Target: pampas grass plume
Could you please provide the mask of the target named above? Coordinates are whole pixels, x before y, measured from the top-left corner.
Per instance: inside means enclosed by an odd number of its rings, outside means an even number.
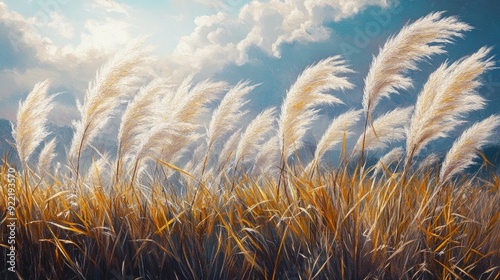
[[[242,110],[243,106],[249,102],[244,97],[250,93],[256,86],[249,86],[249,82],[240,82],[226,94],[217,108],[213,113],[207,132],[207,146],[210,148],[216,141],[218,139],[234,129],[240,120],[247,112]]]
[[[325,132],[318,143],[315,151],[314,158],[312,162],[316,163],[320,161],[324,154],[338,144],[344,139],[344,135],[347,137],[353,133],[349,129],[351,126],[359,121],[361,114],[361,110],[353,111],[355,110],[350,110],[342,114],[335,119],[334,119]]]
[[[77,106],[81,116],[81,120],[74,122],[75,133],[69,151],[68,156],[72,161],[77,160],[77,174],[80,157],[82,152],[91,142],[97,135],[100,130],[104,127],[115,112],[115,110],[127,95],[132,87],[138,82],[140,75],[139,71],[143,69],[144,63],[148,60],[147,55],[151,50],[143,46],[143,39],[138,39],[127,46],[121,51],[117,53],[114,57],[97,72],[95,80],[90,83],[85,95],[83,105],[77,102]]]
[[[414,106],[410,106],[405,108],[397,108],[379,117],[374,121],[372,126],[363,134],[359,137],[353,150],[354,155],[361,152],[363,144],[363,138],[367,139],[366,140],[364,148],[367,151],[387,148],[390,143],[396,142],[405,139],[405,130],[404,125],[408,122]]]
[[[261,174],[273,174],[277,168],[279,160],[279,153],[277,149],[279,142],[278,136],[275,135],[270,138],[261,146],[259,151],[256,156],[254,174],[258,173],[260,171]]]
[[[415,21],[413,24],[403,27],[399,34],[387,40],[384,46],[380,49],[379,53],[373,60],[365,80],[365,85],[362,103],[364,110],[369,117],[382,97],[387,97],[393,93],[398,93],[398,90],[404,90],[412,87],[412,80],[409,76],[405,75],[408,70],[417,70],[416,63],[435,54],[441,54],[445,52],[443,49],[445,43],[450,43],[454,37],[463,37],[462,32],[470,30],[470,26],[457,20],[455,17],[442,17],[443,12],[437,12],[428,15]]]
[[[184,79],[183,81],[172,98],[163,100],[164,110],[167,112],[164,114],[167,119],[174,119],[177,121],[188,123],[194,123],[198,121],[200,117],[208,112],[207,105],[212,102],[218,99],[223,91],[227,89],[227,84],[224,82],[213,82],[208,79],[193,86],[193,76],[191,75]]]
[[[303,146],[303,138],[312,122],[317,118],[317,110],[312,109],[319,105],[327,105],[340,104],[343,102],[337,97],[324,93],[330,90],[343,90],[352,88],[354,86],[346,78],[338,75],[353,72],[346,65],[344,60],[339,56],[333,56],[305,69],[288,91],[281,108],[278,131],[283,160],[286,160],[290,155]]]
[[[402,147],[398,147],[391,150],[383,156],[381,157],[377,163],[374,168],[373,175],[373,177],[375,177],[381,172],[387,168],[393,163],[400,161],[401,161],[403,154],[404,156],[404,151]]]
[[[31,155],[39,145],[48,135],[46,127],[47,117],[54,105],[53,102],[54,95],[48,97],[47,92],[50,85],[50,80],[46,80],[36,84],[33,89],[29,94],[24,102],[19,101],[19,106],[17,114],[17,122],[15,127],[13,127],[13,136],[18,154],[22,164],[26,166]]]
[[[477,90],[481,85],[478,79],[485,71],[493,68],[494,64],[490,59],[485,59],[491,48],[482,47],[479,51],[448,66],[446,63],[440,66],[435,72],[431,74],[417,100],[415,111],[410,123],[407,134],[407,164],[430,142],[436,139],[447,137],[452,130],[459,125],[463,123],[463,117],[468,113],[472,111],[482,109],[485,104],[485,100],[478,94]]]
[[[122,117],[118,134],[118,149],[117,160],[119,160],[121,156],[129,154],[134,146],[138,145],[138,135],[149,129],[153,126],[152,120],[159,109],[156,104],[160,96],[168,90],[169,86],[164,78],[156,78],[146,86],[141,88],[138,93],[128,105]]]
[[[463,133],[453,144],[451,148],[448,152],[445,158],[439,175],[439,179],[441,183],[445,182],[474,163],[474,159],[478,157],[477,151],[490,142],[494,131],[500,124],[500,115],[493,115],[475,124],[465,131]]]
[[[52,162],[56,155],[55,150],[57,142],[56,143],[56,138],[53,138],[52,140],[45,144],[44,148],[41,150],[38,161],[38,172],[39,172],[41,176],[42,174],[50,171],[50,167]]]
[[[273,128],[273,126],[275,119],[274,115],[276,111],[275,108],[270,108],[265,110],[256,117],[248,126],[242,135],[240,140],[236,149],[236,162],[243,161],[243,162],[247,161],[250,156],[257,153],[264,138]]]

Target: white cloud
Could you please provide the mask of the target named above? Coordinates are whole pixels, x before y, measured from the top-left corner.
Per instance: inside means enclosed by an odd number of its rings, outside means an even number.
[[[130,7],[126,5],[117,3],[116,1],[112,0],[95,0],[93,4],[93,8],[94,7],[105,10],[106,12],[110,13],[112,12],[127,15],[128,17],[129,13]]]
[[[85,32],[80,35],[80,44],[76,46],[64,46],[62,50],[64,54],[73,54],[81,57],[84,59],[92,58],[93,56],[106,55],[106,56],[113,53],[132,39],[132,38],[129,32],[129,25],[126,21],[118,20],[108,17],[98,20],[92,19],[86,20],[84,25],[85,27]]]
[[[74,29],[72,25],[67,18],[63,16],[60,12],[53,12],[51,16],[51,21],[46,25],[58,31],[59,35],[60,35],[66,38],[72,38],[74,34]]]
[[[7,36],[16,50],[26,47],[34,50],[36,54],[36,59],[42,62],[52,64],[67,64],[67,60],[71,60],[74,63],[84,63],[91,59],[99,59],[103,57],[107,57],[115,52],[122,46],[132,39],[129,33],[129,25],[125,19],[114,19],[108,16],[90,19],[84,21],[84,30],[80,36],[80,42],[76,45],[71,44],[61,45],[55,44],[53,38],[42,36],[35,18],[26,18],[18,13],[9,11],[7,7],[4,3],[0,2],[0,22],[7,26],[8,32]],[[71,23],[63,16],[58,12],[53,12],[50,16],[50,20],[47,24],[48,27],[56,29],[59,35],[68,38],[73,37],[74,33],[74,29]]]
[[[170,59],[182,61],[196,71],[218,71],[225,65],[229,63],[243,64],[247,62],[249,48],[257,47],[269,55],[279,58],[283,44],[297,42],[313,42],[324,41],[330,37],[330,30],[323,24],[330,21],[339,21],[357,14],[370,5],[376,5],[384,7],[388,5],[387,0],[362,0],[358,1],[330,0],[287,0],[283,1],[277,0],[271,0],[267,2],[254,1],[242,7],[237,15],[219,12],[215,15],[198,17],[195,22],[197,28],[188,36],[182,37]],[[207,2],[204,0],[197,0],[197,2]]]
[[[0,34],[11,43],[9,52],[17,63],[12,69],[0,69],[0,98],[3,102],[0,106],[0,118],[13,119],[17,104],[16,96],[25,96],[37,82],[49,78],[53,81],[52,88],[63,88],[75,96],[81,96],[87,87],[88,83],[94,76],[96,69],[120,48],[132,39],[129,31],[130,27],[126,20],[115,19],[105,14],[89,18],[83,21],[82,33],[76,38],[73,23],[57,11],[51,13],[49,19],[41,28],[34,17],[29,18],[10,10],[5,3],[0,2]],[[77,39],[77,43],[70,44],[60,40],[55,43],[56,36]],[[25,61],[21,67],[19,61]],[[56,30],[50,34],[50,30]]]

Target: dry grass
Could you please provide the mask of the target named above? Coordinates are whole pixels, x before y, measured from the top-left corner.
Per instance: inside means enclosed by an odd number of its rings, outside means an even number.
[[[223,180],[222,184],[237,184],[234,190],[215,194],[198,184],[187,185],[185,194],[180,197],[159,185],[153,185],[150,192],[144,193],[135,186],[114,185],[112,191],[105,191],[106,186],[94,183],[91,188],[68,189],[64,182],[57,181],[48,188],[37,187],[32,183],[26,188],[18,181],[16,192],[21,202],[16,212],[20,226],[17,232],[19,276],[25,279],[109,279],[130,276],[146,279],[290,279],[299,277],[303,279],[360,279],[367,278],[390,279],[495,279],[500,277],[500,188],[498,177],[493,177],[491,183],[483,182],[448,184],[435,191],[435,174],[428,173],[415,174],[403,187],[395,175],[386,180],[374,181],[365,174],[344,169],[311,178],[290,176],[287,182],[293,200],[276,196],[277,184],[270,182],[258,183],[245,176]],[[7,170],[5,164],[2,168],[2,181]],[[6,204],[2,198],[0,208],[5,210]],[[2,197],[8,197],[2,188]],[[6,227],[2,225],[2,237]]]
[[[20,108],[15,140],[22,162],[14,188],[18,201],[16,211],[18,226],[16,233],[17,275],[10,274],[2,265],[0,276],[28,279],[500,279],[500,179],[496,176],[463,173],[500,124],[500,117],[495,115],[473,125],[456,140],[443,162],[432,153],[413,169],[415,157],[429,142],[444,136],[464,121],[466,112],[482,108],[485,102],[478,94],[480,75],[494,66],[485,48],[450,65],[444,64],[433,73],[419,95],[416,107],[396,108],[367,123],[379,98],[410,85],[406,70],[416,68],[416,62],[432,54],[444,52],[442,44],[471,28],[453,18],[442,18],[439,12],[416,21],[387,43],[372,63],[364,95],[365,130],[361,132],[354,147],[349,151],[348,139],[362,111],[349,110],[332,121],[309,158],[303,147],[306,135],[320,111],[317,106],[337,104],[342,101],[327,92],[353,88],[344,75],[352,72],[338,55],[325,59],[306,69],[288,91],[277,120],[274,107],[264,111],[245,127],[237,128],[245,112],[246,96],[255,87],[243,82],[230,89],[215,111],[210,109],[228,87],[224,82],[203,81],[196,84],[190,75],[175,89],[158,79],[143,87],[124,112],[118,136],[117,155],[94,148],[91,143],[99,129],[104,126],[135,80],[134,71],[140,69],[145,52],[136,45],[118,55],[101,70],[87,92],[84,104],[78,107],[83,117],[75,126],[75,138],[69,150],[67,170],[51,168],[55,141],[49,142],[42,151],[37,172],[30,168],[29,157],[42,141],[32,135],[46,137],[44,112],[26,110],[51,101],[45,95],[48,85],[39,83]],[[7,187],[0,190],[0,247],[7,249]],[[373,167],[363,160],[363,153],[390,149]],[[95,157],[87,172],[80,170],[80,157],[91,146]],[[326,163],[328,152],[341,143],[339,162],[336,167]],[[0,183],[6,186],[10,164],[6,155],[0,167]],[[412,56],[404,62],[401,46],[407,47]],[[28,123],[39,116],[36,130]],[[362,159],[357,163],[354,156],[360,153]],[[398,63],[387,60],[393,54]],[[404,141],[407,147],[397,147]]]

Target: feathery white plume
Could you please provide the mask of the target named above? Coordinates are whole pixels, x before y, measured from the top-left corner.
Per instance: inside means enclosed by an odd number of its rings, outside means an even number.
[[[310,163],[318,163],[326,152],[333,148],[334,146],[338,144],[343,140],[344,136],[348,137],[353,133],[349,129],[352,125],[359,121],[361,114],[361,110],[353,111],[355,110],[350,110],[340,115],[334,119],[325,132],[318,143],[315,151],[314,158]]]
[[[305,69],[287,93],[287,95],[281,108],[278,131],[280,143],[279,147],[282,149],[282,156],[285,161],[292,154],[303,146],[303,138],[309,128],[310,124],[316,119],[318,111],[313,108],[319,105],[325,105],[342,104],[341,100],[331,95],[324,93],[331,90],[342,90],[354,87],[346,78],[338,75],[353,72],[345,65],[345,61],[338,56],[333,56]]]
[[[154,116],[158,113],[158,108],[157,104],[159,100],[160,95],[168,93],[169,86],[163,78],[156,78],[146,86],[142,87],[132,101],[130,101],[122,117],[118,134],[118,145],[117,160],[120,160],[120,156],[129,154],[133,148],[138,145],[138,135],[145,131],[149,130],[154,124],[153,121]]]
[[[479,96],[477,90],[481,85],[478,79],[485,71],[494,67],[494,63],[489,59],[485,59],[491,49],[483,47],[477,52],[454,63],[449,66],[446,63],[440,66],[435,72],[431,74],[423,89],[417,99],[415,111],[408,128],[406,145],[407,153],[407,165],[413,157],[418,155],[423,148],[431,141],[440,138],[447,137],[452,130],[457,126],[463,123],[463,118],[468,112],[481,109],[485,106],[485,100]]]
[[[387,168],[392,164],[396,162],[400,162],[404,153],[404,151],[402,147],[398,147],[393,149],[386,154],[382,157],[381,157],[377,163],[374,168],[373,175],[373,177],[375,177],[382,171],[386,168]]]
[[[273,107],[265,110],[256,117],[247,127],[245,131],[241,136],[241,138],[236,149],[236,153],[235,157],[237,162],[241,161],[244,162],[248,161],[252,155],[256,154],[266,135],[273,129],[275,120],[274,113],[275,115],[275,108]]]
[[[390,143],[396,142],[405,139],[405,130],[404,126],[408,121],[413,109],[413,105],[405,108],[397,108],[379,117],[373,122],[373,126],[370,126],[366,132],[359,137],[353,150],[354,154],[361,152],[363,140],[363,137],[367,137],[364,148],[367,151],[387,148]]]
[[[45,173],[50,171],[50,167],[52,162],[56,155],[55,151],[56,145],[56,138],[53,138],[52,140],[45,144],[44,148],[41,150],[38,161],[38,170],[40,174]]]
[[[17,114],[17,123],[12,132],[18,154],[22,164],[26,165],[31,155],[39,145],[49,134],[46,129],[47,116],[54,106],[53,101],[54,95],[48,97],[47,93],[50,83],[48,79],[44,81],[36,84],[33,89],[29,94],[24,102],[19,101],[19,106]]]
[[[478,156],[477,151],[490,142],[491,142],[491,138],[496,127],[500,125],[500,115],[493,115],[475,124],[465,131],[463,133],[453,144],[451,148],[448,152],[443,162],[439,177],[439,181],[442,183],[447,181],[454,175],[464,170],[475,162],[474,161]]]
[[[421,172],[425,170],[427,168],[432,167],[430,166],[434,164],[439,160],[439,156],[437,154],[433,153],[427,155],[420,163],[417,168],[417,171],[415,172]]]
[[[106,64],[98,70],[95,80],[90,83],[86,92],[83,105],[77,104],[78,109],[81,115],[81,119],[73,123],[75,128],[75,132],[68,155],[71,161],[77,160],[77,170],[79,163],[79,159],[83,151],[91,142],[114,114],[116,109],[139,80],[140,74],[150,49],[143,47],[143,38],[131,43],[118,53]]]
[[[279,144],[278,136],[273,136],[263,144],[260,149],[256,157],[255,162],[254,174],[258,172],[272,174],[279,164],[279,152],[276,148]]]
[[[380,49],[379,53],[373,60],[366,78],[362,104],[365,111],[369,117],[382,97],[387,97],[393,93],[398,93],[398,90],[409,89],[412,85],[412,79],[406,75],[407,71],[417,69],[416,63],[435,54],[441,54],[445,52],[443,48],[445,43],[451,43],[454,37],[463,37],[462,32],[470,30],[470,26],[461,22],[455,17],[442,17],[443,12],[437,12],[428,15],[403,28],[397,35],[388,39],[384,46]]]
[[[220,138],[234,129],[240,120],[247,112],[241,110],[248,101],[244,97],[250,93],[256,86],[249,86],[249,82],[240,82],[227,93],[226,94],[219,105],[212,114],[212,117],[207,130],[207,145],[209,148]]]

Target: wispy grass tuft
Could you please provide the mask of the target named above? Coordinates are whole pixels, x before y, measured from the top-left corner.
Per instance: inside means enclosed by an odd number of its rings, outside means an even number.
[[[365,85],[362,104],[364,110],[369,117],[382,97],[389,97],[389,95],[412,87],[412,79],[407,74],[408,70],[417,70],[417,62],[418,62],[433,55],[445,53],[444,44],[452,42],[454,37],[462,38],[463,32],[473,29],[468,25],[461,22],[455,17],[443,17],[443,12],[436,12],[419,19],[413,23],[402,28],[398,35],[388,39],[384,46],[380,49],[379,53],[373,60],[365,80]]]
[[[473,164],[473,160],[478,157],[478,151],[485,145],[490,142],[491,142],[494,130],[500,125],[500,116],[496,115],[493,115],[480,122],[476,123],[468,129],[456,140],[451,148],[448,152],[444,160],[439,176],[440,182],[444,182],[451,178],[454,175],[464,170],[468,167]]]
[[[76,174],[78,174],[81,154],[91,143],[101,129],[105,127],[111,117],[115,114],[115,110],[129,93],[134,86],[140,81],[141,71],[147,62],[150,49],[143,46],[143,38],[132,42],[117,54],[105,65],[99,70],[94,81],[90,83],[85,95],[83,104],[77,102],[77,106],[81,116],[80,120],[73,123],[75,131],[68,155],[75,169]]]
[[[56,138],[53,138],[52,140],[46,143],[44,147],[41,151],[39,157],[37,166],[39,174],[50,173],[50,170],[52,162],[56,155],[55,151],[57,142],[56,143]]]
[[[46,128],[47,118],[48,115],[54,106],[53,101],[54,95],[48,97],[47,92],[50,85],[50,80],[46,80],[36,84],[33,89],[29,94],[24,102],[19,102],[19,106],[17,114],[16,125],[13,125],[13,137],[15,141],[17,151],[23,167],[27,167],[28,162],[30,157],[39,145],[49,134]]]
[[[418,155],[423,148],[430,142],[436,139],[446,137],[459,125],[463,123],[463,118],[471,111],[482,109],[485,104],[485,100],[479,95],[478,90],[482,84],[479,80],[481,74],[494,67],[494,63],[487,58],[490,48],[483,47],[479,51],[448,66],[446,63],[441,65],[435,72],[431,74],[428,80],[424,86],[417,100],[415,111],[407,131],[408,136],[406,140],[406,150],[407,164],[404,165],[408,168],[413,157]]]
[[[303,138],[312,122],[316,119],[318,111],[313,109],[319,105],[328,105],[341,104],[344,102],[332,95],[324,93],[331,90],[343,90],[352,88],[354,86],[346,78],[339,75],[353,72],[346,66],[346,62],[339,56],[334,56],[319,62],[303,71],[294,84],[290,88],[282,105],[279,122],[278,133],[282,158],[285,160],[296,151],[300,149],[303,145]]]

